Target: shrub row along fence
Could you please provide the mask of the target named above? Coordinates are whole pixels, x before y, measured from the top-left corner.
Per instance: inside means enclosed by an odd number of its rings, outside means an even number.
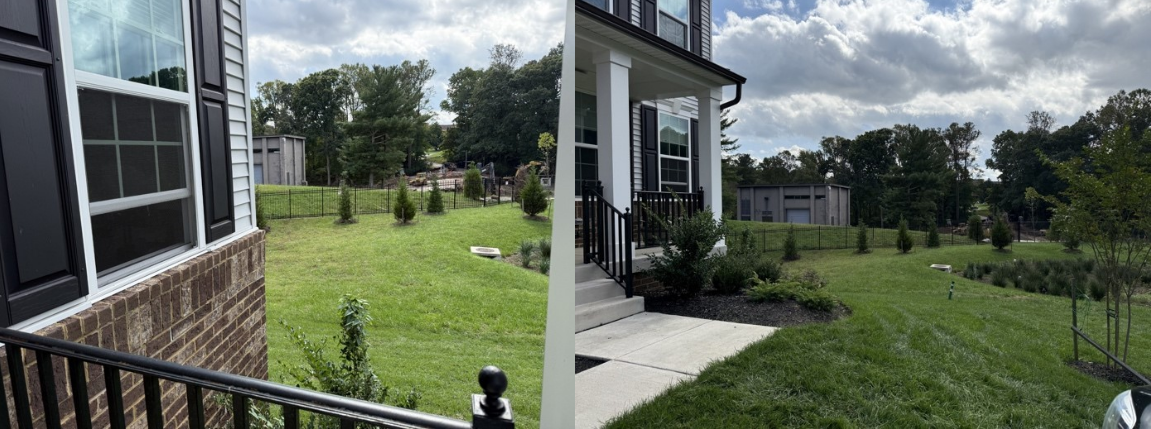
[[[810,225],[794,225],[797,248],[801,250],[851,249],[857,248],[858,227]],[[751,235],[759,251],[781,251],[789,231],[788,227],[764,229],[751,227]],[[1048,222],[1013,222],[1011,225],[1013,242],[1051,241],[1047,238]],[[868,248],[896,248],[897,230],[892,229],[868,228]],[[955,227],[939,227],[938,232],[942,246],[962,245],[975,245],[975,241],[968,238],[966,229]],[[926,247],[928,232],[911,230],[910,234],[916,247]],[[727,240],[739,240],[738,234],[733,233]],[[985,231],[984,237],[989,239],[989,234]]]
[[[255,203],[263,208],[265,216],[269,219],[282,219],[333,216],[337,216],[339,207],[339,188],[300,187],[302,189],[279,191],[257,191]],[[441,189],[445,210],[470,208],[474,208],[516,203],[520,188],[513,185],[489,185],[487,197],[477,199],[467,198],[462,189]],[[391,213],[397,196],[397,191],[395,185],[382,188],[349,188],[353,213],[357,215]],[[425,211],[431,194],[430,186],[423,187],[409,187],[408,193],[419,211]]]

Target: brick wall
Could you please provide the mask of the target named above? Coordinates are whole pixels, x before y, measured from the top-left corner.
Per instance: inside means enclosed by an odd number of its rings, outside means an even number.
[[[191,260],[95,303],[88,309],[37,332],[41,335],[254,378],[267,379],[268,368],[265,317],[264,270],[264,234],[258,231],[221,248]],[[133,374],[121,374],[126,420],[130,427],[144,427],[146,422],[142,376]],[[107,427],[109,419],[102,367],[87,364],[89,401],[94,427]],[[182,385],[161,381],[165,427],[183,427],[187,425],[187,406]],[[56,389],[64,427],[74,427],[74,410],[63,359],[54,358]],[[24,358],[36,427],[44,427],[41,395],[33,354],[25,351]],[[227,418],[205,390],[205,401],[210,423],[218,427]],[[13,410],[8,364],[3,361],[4,384],[9,410]],[[10,418],[15,425],[15,413],[10,411]]]

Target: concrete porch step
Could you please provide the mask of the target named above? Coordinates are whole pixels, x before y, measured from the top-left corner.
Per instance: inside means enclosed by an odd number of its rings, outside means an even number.
[[[577,263],[574,272],[574,279],[576,284],[596,280],[607,279],[608,275],[604,270],[594,263],[584,264],[581,258]]]
[[[579,332],[593,328],[643,312],[644,308],[643,298],[638,296],[631,298],[626,298],[622,295],[616,297],[575,306],[575,332]]]
[[[608,278],[606,279],[599,279],[575,284],[575,305],[586,304],[626,295],[624,289],[613,279]]]

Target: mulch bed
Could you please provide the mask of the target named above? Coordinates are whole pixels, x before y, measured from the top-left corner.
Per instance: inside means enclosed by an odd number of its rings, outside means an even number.
[[[607,361],[602,360],[589,358],[580,356],[575,356],[575,373],[578,374],[579,373],[595,367],[606,362]]]
[[[834,321],[851,314],[850,309],[842,305],[830,312],[811,310],[803,307],[794,301],[774,302],[753,302],[743,295],[702,294],[696,297],[683,300],[672,297],[644,297],[645,311],[714,320],[774,327],[782,327]]]
[[[1109,366],[1105,363],[1098,362],[1078,361],[1069,361],[1068,365],[1084,373],[1107,381],[1116,382],[1121,382],[1132,385],[1141,385],[1142,383],[1137,377],[1118,366]]]

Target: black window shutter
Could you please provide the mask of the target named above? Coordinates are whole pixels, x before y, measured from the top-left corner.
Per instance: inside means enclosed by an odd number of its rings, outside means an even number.
[[[690,32],[689,36],[690,42],[689,46],[692,53],[702,56],[701,41],[702,33],[701,4],[701,0],[690,0],[689,4],[690,22]]]
[[[698,119],[692,119],[690,123],[690,141],[691,159],[690,163],[691,185],[692,188],[689,188],[689,192],[693,191],[701,186],[699,172],[699,140]]]
[[[649,106],[641,106],[640,111],[641,115],[641,137],[642,175],[643,191],[659,191],[660,176],[659,165],[659,147],[657,110]]]
[[[641,0],[641,28],[654,34],[657,34],[657,7],[656,0]]]
[[[630,0],[614,0],[613,6],[614,14],[618,17],[626,21],[630,22],[631,16],[631,4]]]
[[[194,33],[193,40],[196,75],[197,106],[199,117],[200,145],[207,240],[211,243],[235,232],[232,179],[227,110],[227,95],[223,36],[222,11],[220,0],[193,0]]]
[[[59,33],[56,23],[56,2],[52,0],[5,2],[0,9],[0,284],[4,302],[0,307],[0,325],[7,326],[23,321],[86,295],[87,288],[79,223],[79,214],[63,85]]]

